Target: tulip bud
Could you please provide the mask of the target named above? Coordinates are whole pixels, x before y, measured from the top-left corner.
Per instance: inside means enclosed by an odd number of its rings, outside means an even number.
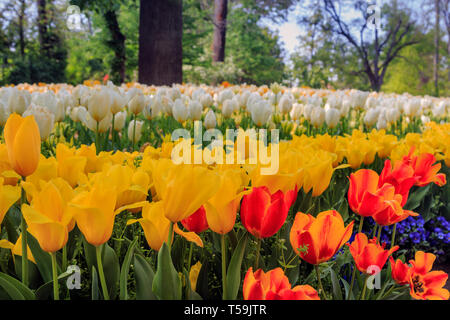
[[[127,114],[126,111],[121,111],[117,113],[114,118],[114,130],[119,131],[121,131],[123,128],[125,124]]]
[[[313,108],[311,112],[311,124],[313,124],[316,128],[322,125],[325,120],[325,112],[323,108],[317,106]]]
[[[188,106],[189,118],[194,121],[199,120],[200,120],[202,115],[203,107],[200,102],[194,100],[190,102]]]
[[[116,92],[112,91],[111,100],[111,111],[113,114],[117,114],[119,112],[125,107],[126,101],[126,97]]]
[[[222,109],[222,113],[225,119],[226,118],[230,118],[234,111],[234,105],[232,100],[225,100],[223,103]]]
[[[267,101],[263,100],[261,100],[261,101],[255,104],[251,109],[251,116],[253,121],[257,126],[261,126],[266,124],[272,114],[272,109],[270,105]]]
[[[188,118],[188,110],[187,108],[181,99],[176,99],[178,100],[175,100],[172,110],[173,116],[175,119],[176,120],[181,123],[187,120]]]
[[[134,141],[138,142],[140,139],[142,135],[142,129],[144,122],[139,120],[131,120],[128,127],[128,139],[132,141],[133,141],[133,131],[134,133]],[[134,128],[135,125],[135,130]],[[135,124],[136,122],[136,126]]]
[[[145,99],[144,95],[140,94],[136,95],[130,100],[130,101],[128,105],[129,112],[135,115],[136,115],[140,114],[143,110],[145,106]]]
[[[216,118],[215,114],[213,110],[209,110],[205,117],[204,122],[204,124],[207,129],[211,129],[216,127]]]
[[[105,118],[110,110],[110,106],[111,102],[109,92],[109,90],[104,89],[99,91],[95,91],[88,100],[88,111],[93,119],[98,122]]]
[[[294,102],[293,107],[290,113],[290,116],[292,120],[299,120],[301,117],[303,113],[304,105],[296,103],[295,104]]]
[[[35,120],[38,125],[40,134],[42,140],[46,140],[49,136],[54,126],[54,122],[55,116],[46,108],[32,104],[30,106],[23,114],[24,117],[31,115],[33,115]]]
[[[286,114],[290,112],[293,106],[292,100],[285,96],[283,96],[280,100],[278,106],[278,107],[281,112],[281,113]]]
[[[325,114],[325,120],[327,124],[328,127],[332,128],[336,127],[338,123],[340,118],[340,111],[334,108],[331,108],[327,110]]]

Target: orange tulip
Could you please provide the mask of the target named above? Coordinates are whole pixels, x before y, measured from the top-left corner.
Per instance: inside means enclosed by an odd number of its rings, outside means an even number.
[[[336,210],[331,210],[322,212],[315,218],[309,214],[307,215],[300,212],[296,215],[290,234],[290,241],[293,249],[301,258],[311,264],[316,265],[331,259],[342,246],[342,245],[348,241],[352,233],[354,220],[345,228],[343,218]],[[308,251],[299,250],[306,247]]]
[[[19,115],[14,113],[8,119],[5,125],[4,132],[5,143],[7,147],[9,161],[16,173],[23,177],[26,177],[32,174],[36,169],[38,165],[40,156],[41,142],[39,128],[33,116],[29,116],[24,118]]]
[[[244,300],[320,300],[316,290],[308,285],[298,285],[292,289],[287,277],[284,274],[281,268],[277,268],[269,271],[266,274],[261,268],[254,272],[252,267],[250,267],[246,274],[243,285],[243,294]]]
[[[425,186],[432,182],[439,186],[442,186],[446,184],[446,177],[444,173],[439,174],[437,173],[441,167],[440,163],[433,165],[436,161],[436,159],[433,154],[427,153],[421,154],[418,156],[411,156],[414,151],[414,146],[410,152],[407,156],[403,157],[402,162],[410,166],[414,169],[414,176],[416,179],[415,185],[421,187]]]
[[[413,298],[421,300],[448,300],[450,296],[448,290],[443,288],[449,276],[444,271],[431,271],[434,262],[436,258],[436,256],[430,253],[426,253],[422,251],[417,251],[415,255],[415,260],[410,260],[411,266],[410,277],[409,281],[410,287],[410,293]]]
[[[392,269],[391,275],[393,279],[396,283],[400,285],[404,285],[409,283],[410,273],[410,267],[399,259],[397,259],[394,263],[394,259],[390,256],[391,271]]]
[[[399,248],[399,246],[395,246],[388,250],[384,249],[385,244],[381,245],[376,243],[377,239],[375,237],[369,241],[367,237],[364,233],[358,233],[355,237],[354,241],[350,244],[348,243],[350,250],[355,262],[357,268],[360,271],[367,274],[375,274],[372,272],[368,271],[368,268],[372,266],[377,266],[381,270],[386,263],[389,256]]]

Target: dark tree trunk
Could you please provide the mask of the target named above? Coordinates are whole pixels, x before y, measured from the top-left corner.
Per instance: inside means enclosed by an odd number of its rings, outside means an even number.
[[[111,10],[105,12],[104,17],[111,35],[111,39],[108,43],[109,47],[113,50],[115,55],[114,59],[112,63],[112,78],[113,82],[119,83],[123,83],[125,80],[125,67],[126,59],[125,40],[125,36],[121,31],[118,22],[116,12]]]
[[[25,8],[25,0],[21,0],[20,6],[19,17],[19,45],[21,57],[23,58],[25,53],[25,43],[24,28]]]
[[[440,13],[439,4],[440,0],[435,0],[435,35],[434,34],[435,39],[434,40],[435,48],[434,63],[433,61],[434,67],[434,76],[435,96],[439,96],[438,76],[439,66],[439,54],[440,22]]]
[[[169,85],[182,82],[182,0],[140,0],[140,7],[139,44],[139,82],[144,84],[163,85]]]
[[[49,48],[49,43],[47,25],[48,25],[47,16],[46,0],[37,0],[38,22],[38,30],[40,46],[41,51],[44,53],[48,52]]]
[[[215,0],[214,17],[214,27],[213,50],[213,62],[223,62],[225,58],[225,46],[226,36],[227,12],[228,0]]]

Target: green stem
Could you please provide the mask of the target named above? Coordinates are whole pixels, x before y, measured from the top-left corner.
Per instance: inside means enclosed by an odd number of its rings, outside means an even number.
[[[360,300],[364,300],[367,287],[367,277],[365,277],[364,281],[364,285]]]
[[[190,246],[189,251],[188,260],[187,269],[189,273],[191,268],[191,264],[193,249],[193,244],[194,243],[190,242]]]
[[[57,269],[56,254],[57,253],[53,252],[51,254],[52,267],[53,285],[54,300],[59,300],[59,287]]]
[[[22,243],[21,241],[22,247],[22,283],[27,286],[28,286],[28,254],[27,247],[28,249],[27,240],[27,225],[24,217],[22,213],[21,220],[21,227]],[[26,194],[24,189],[22,187],[21,194],[21,203],[22,205],[26,203]],[[25,178],[22,179],[25,181]]]
[[[372,234],[372,238],[374,238],[376,236],[377,232],[378,225],[376,224],[375,223],[374,229]]]
[[[377,243],[380,244],[380,240],[381,236],[382,227],[380,224],[378,231],[377,239]]]
[[[174,223],[172,222],[170,222],[169,231],[168,239],[168,243],[169,251],[171,251],[172,242],[173,238],[173,233]]]
[[[227,296],[226,275],[226,256],[225,239],[225,235],[221,235],[221,248],[222,268],[222,277],[223,295],[223,299],[224,301]]]
[[[67,264],[68,266],[67,257],[67,245],[65,245],[62,249],[62,270],[63,272],[67,271]]]
[[[348,295],[347,300],[350,300],[351,295],[354,284],[355,279],[356,275],[356,269],[357,271],[356,263],[353,263],[353,270],[352,274],[351,283]]]
[[[103,294],[105,300],[109,300],[109,296],[108,289],[106,285],[106,283],[104,273],[101,256],[101,246],[97,246],[96,249],[96,253],[97,261],[99,276],[102,288]]]
[[[254,267],[254,271],[256,271],[258,269],[259,263],[260,253],[261,247],[261,243],[263,241],[259,238],[257,238],[257,242],[256,255]]]
[[[95,141],[97,153],[97,155],[100,151],[99,134],[99,122],[97,121],[96,127],[95,140],[97,141]]]
[[[134,119],[133,132],[132,147],[132,153],[135,149],[135,137],[136,121],[136,116],[134,113]]]
[[[392,249],[395,243],[396,229],[397,223],[395,223],[393,229],[393,231],[391,241],[391,247]]]
[[[379,297],[378,296],[377,300],[381,299],[385,299],[384,298],[389,296],[397,287],[395,285],[391,287],[382,297],[383,298]]]
[[[316,274],[318,281],[319,287],[319,291],[321,291],[325,300],[328,300],[324,289],[322,283],[320,276],[320,274],[319,265],[315,265],[314,267],[315,267]]]
[[[364,220],[364,216],[361,216],[360,225],[359,223],[358,233],[361,233],[363,225]]]
[[[114,129],[115,115],[114,113],[112,118],[111,133],[111,138],[112,146],[112,150],[114,150],[114,132],[115,134]]]

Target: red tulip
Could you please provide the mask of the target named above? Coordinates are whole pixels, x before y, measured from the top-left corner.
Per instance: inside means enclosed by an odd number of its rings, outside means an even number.
[[[437,173],[441,167],[440,163],[433,165],[436,161],[436,159],[433,155],[429,153],[425,153],[418,156],[411,156],[414,150],[414,146],[410,152],[407,156],[403,157],[402,162],[412,167],[414,171],[414,176],[416,179],[415,185],[421,187],[425,186],[432,182],[439,186],[442,186],[446,184],[446,177],[444,173],[439,174]]]
[[[258,269],[255,273],[251,267],[250,267],[245,276],[243,286],[243,296],[244,300],[320,300],[317,291],[309,285],[299,285],[293,288],[292,289],[288,279],[283,272],[281,268],[277,268],[269,271],[266,274],[262,269]]]
[[[209,228],[206,217],[206,212],[203,206],[200,207],[200,208],[191,215],[181,221],[182,225],[189,231],[191,232],[200,233],[208,229]]]
[[[241,220],[244,226],[251,234],[260,239],[270,237],[276,233],[283,225],[287,217],[290,207],[295,200],[297,195],[297,189],[286,192],[285,194],[280,190],[271,195],[267,186],[253,188],[250,194],[244,196],[243,199],[240,212]]]
[[[414,175],[414,169],[409,165],[401,161],[395,162],[393,168],[390,160],[386,160],[385,165],[380,175],[378,186],[381,187],[387,183],[392,185],[395,189],[395,194],[399,194],[402,196],[401,203],[401,208],[405,205],[407,201],[409,192],[411,188],[416,182],[417,179]]]
[[[372,266],[377,266],[381,270],[384,266],[389,256],[399,248],[399,246],[395,246],[388,250],[384,249],[385,244],[381,245],[376,243],[377,239],[375,238],[368,240],[367,236],[363,233],[358,233],[355,237],[354,241],[351,244],[347,243],[349,247],[357,268],[360,271],[367,274],[375,274],[372,272],[368,271],[368,268]]]
[[[397,259],[394,263],[394,259],[390,256],[391,271],[392,269],[391,275],[393,279],[397,284],[402,285],[408,284],[409,282],[411,268],[406,264],[404,263],[399,259]]]

